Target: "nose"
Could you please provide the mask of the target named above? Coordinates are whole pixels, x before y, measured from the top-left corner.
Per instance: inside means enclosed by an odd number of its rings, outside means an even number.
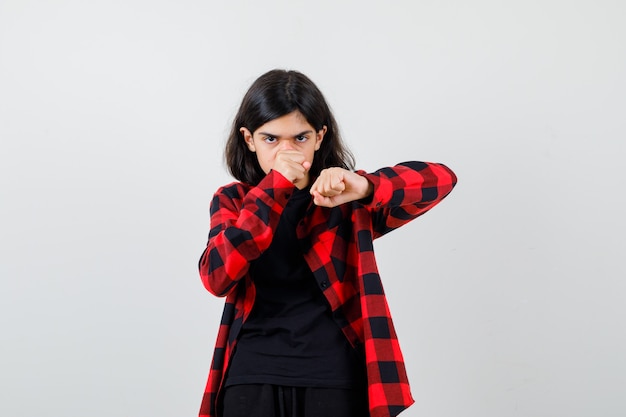
[[[280,149],[283,150],[294,150],[295,148],[290,140],[282,140],[280,145]]]

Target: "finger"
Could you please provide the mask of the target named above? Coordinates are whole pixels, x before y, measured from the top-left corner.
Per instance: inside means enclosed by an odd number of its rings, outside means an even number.
[[[320,194],[325,195],[328,189],[328,178],[329,174],[328,169],[326,169],[321,171],[320,175],[318,178],[315,183],[315,190],[319,192]]]
[[[350,199],[343,194],[335,196],[330,197],[324,196],[318,192],[313,192],[313,203],[319,206],[332,208],[351,201]]]
[[[325,189],[327,190],[322,191],[321,194],[326,197],[332,197],[340,195],[343,192],[339,190],[329,189]]]
[[[314,194],[317,190],[318,185],[319,181],[319,177],[315,179],[315,180],[311,186],[309,191],[311,195],[315,195]]]
[[[345,188],[342,183],[343,183],[344,178],[342,170],[338,168],[332,168],[327,171],[327,186],[329,189],[338,190]]]
[[[293,167],[293,169],[292,174],[294,179],[293,182],[294,184],[301,180],[305,178],[306,174],[306,172],[302,166],[298,165],[299,166]]]
[[[330,197],[338,194],[338,191],[333,190],[332,183],[332,169],[325,169],[320,172],[320,174],[311,187],[311,195],[315,191],[321,195]]]
[[[325,180],[325,175],[324,170],[322,170],[319,176],[316,178],[311,187],[310,192],[312,194],[315,192],[321,193],[323,190],[323,184]]]
[[[278,159],[288,160],[296,162],[301,164],[301,163],[305,162],[305,157],[303,153],[298,151],[292,150],[282,150],[277,152],[276,157]]]
[[[331,171],[330,176],[329,174],[325,185],[323,194],[327,196],[332,196],[340,194],[345,190],[345,185],[343,182],[343,177],[335,172]]]
[[[293,162],[289,164],[288,169],[289,173],[291,174],[294,179],[293,183],[304,178],[306,173],[306,170],[301,164]]]
[[[306,171],[302,164],[289,160],[281,160],[274,163],[273,169],[279,172],[285,177],[291,181],[295,183],[296,180],[302,179],[305,177]]]
[[[313,201],[317,206],[326,207],[333,207],[332,198],[323,196],[317,191],[312,191]]]
[[[340,192],[342,192],[345,190],[346,186],[343,180],[343,177],[335,177],[335,181],[331,182],[331,186],[332,190]]]

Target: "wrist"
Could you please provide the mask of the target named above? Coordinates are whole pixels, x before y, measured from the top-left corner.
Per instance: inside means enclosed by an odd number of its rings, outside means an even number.
[[[362,184],[361,192],[360,194],[361,196],[360,200],[362,200],[367,199],[373,195],[374,186],[373,185],[366,177],[362,176],[360,176]]]

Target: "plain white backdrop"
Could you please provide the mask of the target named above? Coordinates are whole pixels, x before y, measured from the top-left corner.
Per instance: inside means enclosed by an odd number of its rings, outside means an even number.
[[[402,416],[475,417],[626,416],[626,287],[624,210],[626,117],[626,3],[620,0],[570,1],[289,1],[112,0],[76,1],[0,0],[0,416],[174,417],[198,415],[223,302],[204,290],[197,274],[197,261],[206,243],[212,192],[230,180],[221,160],[227,130],[244,92],[255,78],[271,68],[297,69],[308,75],[324,92],[361,169],[372,170],[406,160],[443,161],[459,174],[459,186],[438,208],[376,243],[379,265],[404,353],[416,403]]]

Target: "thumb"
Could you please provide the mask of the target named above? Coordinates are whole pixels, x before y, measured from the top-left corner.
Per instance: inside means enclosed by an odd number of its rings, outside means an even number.
[[[318,192],[317,191],[313,191],[312,193],[313,197],[313,202],[318,206],[328,206],[328,202],[329,200],[328,198],[323,196]]]

